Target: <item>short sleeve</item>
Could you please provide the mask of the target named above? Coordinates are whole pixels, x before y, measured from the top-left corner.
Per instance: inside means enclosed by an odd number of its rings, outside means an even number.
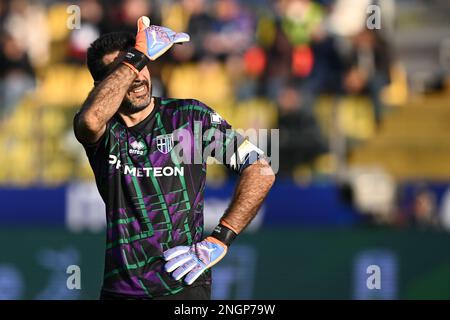
[[[262,157],[265,153],[237,131],[219,114],[212,109],[208,107],[208,112],[205,112],[204,117],[202,122],[203,126],[203,152],[204,158],[211,156],[231,170],[238,174],[242,173],[244,169]]]
[[[90,164],[97,179],[102,177],[106,175],[107,165],[106,167],[105,163],[108,159],[108,152],[107,148],[109,137],[109,129],[110,125],[108,123],[104,133],[100,139],[96,143],[90,144],[84,143],[77,135],[75,128],[75,124],[79,115],[79,112],[74,116],[73,125],[74,134],[77,140],[84,148]]]

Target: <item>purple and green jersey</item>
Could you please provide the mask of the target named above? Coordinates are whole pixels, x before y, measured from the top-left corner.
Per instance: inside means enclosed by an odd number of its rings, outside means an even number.
[[[232,170],[239,173],[251,162],[248,157],[236,156],[235,151],[249,143],[241,136],[231,129],[230,125],[209,107],[196,100],[155,98],[154,110],[143,121],[132,127],[127,127],[117,114],[108,122],[106,132],[96,144],[84,146],[95,176],[97,187],[106,205],[107,229],[107,237],[103,286],[102,290],[108,293],[137,297],[149,297],[174,294],[182,290],[185,285],[182,281],[175,281],[164,269],[163,251],[181,245],[189,245],[203,240],[203,196],[206,178],[206,159],[203,153],[209,153]],[[193,285],[209,284],[211,280],[211,272],[207,271],[198,278]]]

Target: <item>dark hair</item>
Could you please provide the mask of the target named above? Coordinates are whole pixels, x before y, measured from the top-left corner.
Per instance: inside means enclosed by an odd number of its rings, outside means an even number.
[[[102,60],[105,55],[118,51],[124,51],[134,46],[135,42],[135,37],[132,33],[124,32],[111,32],[113,33],[108,33],[101,36],[91,44],[87,51],[87,66],[95,82],[96,81],[102,81],[109,73],[111,68],[104,64]]]

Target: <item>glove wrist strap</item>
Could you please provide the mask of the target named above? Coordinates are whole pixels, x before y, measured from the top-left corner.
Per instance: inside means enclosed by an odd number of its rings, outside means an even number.
[[[134,48],[130,48],[125,55],[123,60],[122,63],[128,66],[134,71],[138,73],[149,63],[149,59],[148,58],[145,54]]]
[[[232,241],[236,238],[237,234],[233,231],[227,227],[222,224],[218,224],[212,233],[211,236],[215,238],[223,243],[229,247],[230,246]]]

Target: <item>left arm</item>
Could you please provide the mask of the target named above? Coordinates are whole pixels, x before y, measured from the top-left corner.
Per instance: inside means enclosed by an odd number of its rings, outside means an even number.
[[[269,164],[263,159],[260,159],[244,169],[241,175],[232,200],[230,206],[222,218],[220,224],[216,228],[212,234],[202,241],[194,244],[190,247],[186,246],[178,246],[164,252],[164,258],[167,262],[165,268],[167,272],[171,272],[174,279],[179,281],[182,277],[186,276],[184,280],[188,285],[192,284],[205,270],[211,267],[221,260],[226,255],[229,246],[234,237],[246,227],[254,217],[269,191],[275,180],[275,176]]]
[[[231,229],[238,235],[252,220],[256,216],[257,212],[275,181],[275,175],[266,160],[260,158],[260,160],[250,165],[243,171],[237,184],[233,198],[229,207],[221,220],[223,224]]]

